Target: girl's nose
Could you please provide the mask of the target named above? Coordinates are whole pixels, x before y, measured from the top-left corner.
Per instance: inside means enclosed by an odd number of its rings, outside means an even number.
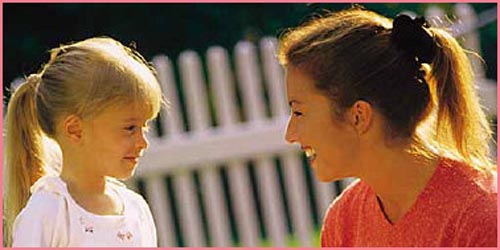
[[[137,146],[138,148],[145,149],[148,147],[149,143],[146,136],[145,131],[142,131],[139,136],[139,138]]]

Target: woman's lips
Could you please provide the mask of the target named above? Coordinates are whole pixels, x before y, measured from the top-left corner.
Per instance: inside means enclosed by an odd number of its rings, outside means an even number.
[[[316,153],[314,149],[310,147],[302,147],[302,148],[304,151],[311,165],[314,161],[316,157]]]

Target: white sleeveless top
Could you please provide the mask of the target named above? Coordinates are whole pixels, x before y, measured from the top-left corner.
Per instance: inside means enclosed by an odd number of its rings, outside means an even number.
[[[31,188],[32,194],[26,206],[17,217],[14,223],[13,247],[157,247],[156,228],[149,207],[143,197],[130,190],[123,184],[110,178],[107,184],[117,193],[122,200],[124,206],[123,215],[98,215],[88,212],[76,203],[69,193],[65,182],[58,176],[49,176],[41,177]]]

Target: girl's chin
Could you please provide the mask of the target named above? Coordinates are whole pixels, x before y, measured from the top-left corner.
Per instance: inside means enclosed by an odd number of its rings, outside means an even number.
[[[123,171],[120,173],[114,174],[116,175],[110,176],[121,181],[125,181],[133,176],[135,172],[135,168],[134,168],[127,171]]]

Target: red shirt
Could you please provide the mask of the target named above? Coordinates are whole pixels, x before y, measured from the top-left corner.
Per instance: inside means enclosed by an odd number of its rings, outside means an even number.
[[[379,205],[376,195],[370,187],[362,181],[355,182],[333,201],[325,217],[321,235],[321,247],[328,247],[430,247],[497,247],[497,184],[496,175],[486,175],[464,164],[448,160],[443,160],[436,169],[433,175],[408,212],[401,217],[395,224],[391,224],[386,218]]]

